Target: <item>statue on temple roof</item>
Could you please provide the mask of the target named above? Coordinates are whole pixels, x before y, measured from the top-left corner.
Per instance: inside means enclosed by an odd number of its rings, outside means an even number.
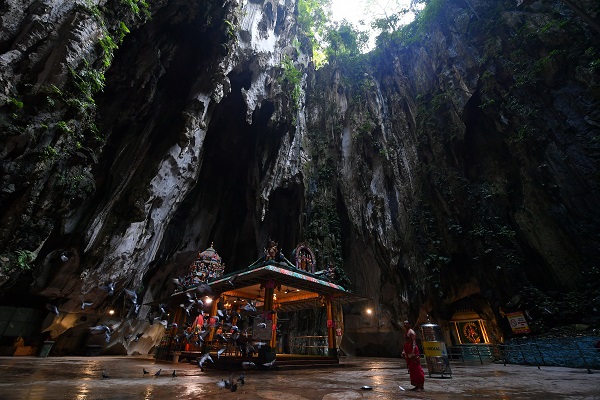
[[[219,255],[213,247],[211,242],[211,246],[202,252],[198,253],[197,259],[193,261],[189,268],[188,274],[184,279],[183,285],[186,287],[190,287],[213,280],[222,276],[224,271],[225,265]]]

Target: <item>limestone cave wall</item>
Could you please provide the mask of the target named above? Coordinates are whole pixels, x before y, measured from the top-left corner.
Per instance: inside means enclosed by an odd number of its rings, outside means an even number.
[[[319,250],[320,264],[335,263],[349,279],[350,290],[369,298],[376,315],[366,318],[363,303],[344,307],[344,348],[361,355],[389,355],[401,338],[398,321],[409,318],[423,324],[428,316],[445,327],[456,311],[473,310],[486,319],[495,341],[510,333],[502,313],[518,309],[530,311],[532,326],[538,332],[563,323],[598,324],[599,288],[598,140],[600,129],[600,33],[561,2],[438,1],[418,24],[382,40],[368,56],[335,60],[315,71],[308,44],[297,24],[295,0],[211,1],[7,1],[0,5],[0,173],[0,267],[1,305],[42,309],[49,303],[59,306],[59,316],[49,313],[39,326],[62,340],[61,353],[72,353],[96,339],[85,337],[87,325],[108,321],[117,328],[106,350],[110,353],[148,353],[162,334],[148,319],[149,305],[134,313],[123,296],[123,288],[134,289],[144,304],[164,297],[175,289],[170,278],[182,275],[198,251],[214,244],[230,272],[245,267],[256,259],[268,238],[277,240],[286,255],[302,240]],[[288,80],[289,65],[302,74],[299,83]],[[588,0],[583,6],[597,20],[598,5]],[[300,330],[318,329],[297,319],[291,324]],[[117,288],[112,296],[100,288],[111,281]],[[122,339],[137,332],[145,335],[135,343]],[[94,302],[82,313],[81,300]]]

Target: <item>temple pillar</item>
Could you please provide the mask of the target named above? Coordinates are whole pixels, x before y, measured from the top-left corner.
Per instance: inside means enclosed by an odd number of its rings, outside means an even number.
[[[271,337],[270,346],[274,351],[276,351],[277,345],[277,336],[276,338],[277,330],[276,331],[277,323],[277,317],[278,317],[276,312],[270,315],[272,315],[272,333]]]
[[[182,308],[179,307],[175,312],[174,311],[173,317],[168,318],[168,324],[166,324],[171,326],[171,328],[169,334],[169,341],[168,343],[169,351],[173,345],[174,339],[174,337],[177,332],[178,328],[180,325],[180,320],[182,312]],[[172,325],[175,323],[177,326]]]
[[[267,314],[273,309],[273,304],[274,286],[270,287],[267,282],[265,286],[265,291],[264,302],[263,311],[266,315]]]
[[[220,299],[218,298],[219,297],[215,298],[211,304],[211,308],[209,318],[209,322],[211,317],[212,318],[213,318],[217,316],[218,304]],[[210,324],[210,321],[209,323],[210,331],[207,338],[207,341],[212,341],[216,328],[215,329],[215,324]]]
[[[325,301],[326,310],[327,314],[327,322],[328,344],[328,355],[330,356],[337,357],[337,348],[335,344],[335,321],[333,311],[333,296],[326,296]]]
[[[239,306],[240,305],[236,304],[232,306],[231,313],[232,311],[231,323],[233,326],[237,326],[239,310]]]
[[[276,281],[270,280],[264,284],[265,289],[264,306],[263,312],[265,319],[270,320],[272,324],[271,327],[272,328],[271,339],[269,342],[269,349],[272,354],[274,354],[277,345],[276,338],[276,331],[277,315],[273,312],[274,308],[274,292],[276,285]],[[271,361],[269,358],[265,361]]]

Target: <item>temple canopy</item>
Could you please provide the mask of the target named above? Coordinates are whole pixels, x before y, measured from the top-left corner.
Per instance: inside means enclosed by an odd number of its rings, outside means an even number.
[[[164,339],[165,345],[160,346],[161,357],[179,351],[189,357],[218,349],[236,366],[243,360],[251,360],[257,345],[259,363],[265,364],[274,361],[279,342],[278,313],[325,307],[327,315],[327,336],[309,336],[316,338],[327,338],[327,345],[318,345],[326,350],[328,356],[337,359],[335,305],[365,300],[333,281],[333,266],[315,273],[315,258],[310,249],[302,245],[297,247],[294,253],[296,264],[291,263],[279,250],[276,242],[270,239],[262,257],[245,269],[222,275],[224,267],[220,257],[212,247],[201,253],[190,267],[188,275],[175,280],[178,285],[177,291],[168,299],[150,303],[155,306],[165,302],[171,310],[175,310],[170,321],[179,332],[170,332]]]
[[[273,282],[275,286],[275,304],[278,312],[285,312],[318,307],[322,306],[323,298],[328,297],[341,303],[347,303],[365,300],[342,287],[325,279],[298,269],[285,262],[266,261],[267,262],[249,267],[245,271],[231,273],[213,281],[208,282],[214,294],[224,297],[227,303],[237,302],[245,299],[262,301],[264,297],[264,289],[266,282]]]

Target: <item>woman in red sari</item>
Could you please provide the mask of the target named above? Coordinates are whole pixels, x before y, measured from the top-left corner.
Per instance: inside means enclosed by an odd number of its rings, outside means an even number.
[[[420,355],[418,347],[416,343],[416,332],[412,329],[409,321],[404,321],[404,327],[406,331],[404,338],[405,340],[403,348],[402,355],[406,360],[410,376],[411,385],[416,386],[410,390],[423,391],[424,387],[425,375],[420,362]]]

